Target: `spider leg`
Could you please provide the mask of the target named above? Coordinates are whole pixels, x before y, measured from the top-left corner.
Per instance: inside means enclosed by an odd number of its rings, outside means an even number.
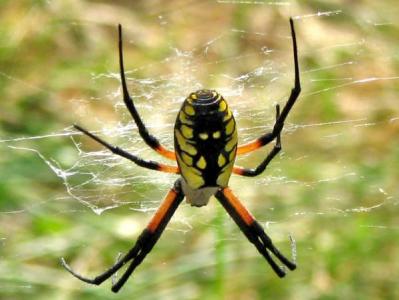
[[[109,278],[128,262],[131,261],[129,266],[121,277],[112,287],[112,292],[118,292],[135,269],[144,259],[156,243],[179,205],[183,201],[184,195],[181,187],[180,178],[175,183],[173,188],[169,192],[147,226],[140,235],[133,248],[110,268],[101,274],[92,279],[83,276],[73,271],[71,267],[66,262],[64,258],[61,259],[62,266],[74,276],[80,280],[92,284],[99,285]]]
[[[118,147],[112,145],[108,143],[99,137],[90,132],[83,128],[78,125],[74,125],[75,128],[96,141],[108,149],[115,154],[123,157],[134,162],[139,166],[150,169],[169,173],[173,173],[177,174],[180,173],[179,168],[175,166],[171,166],[149,160],[144,160]]]
[[[253,141],[246,144],[242,145],[237,148],[237,155],[239,155],[251,152],[269,143],[273,140],[279,135],[283,128],[285,120],[291,109],[295,103],[301,91],[300,77],[299,68],[297,48],[296,37],[294,25],[292,17],[290,20],[290,24],[292,40],[293,45],[294,63],[295,72],[294,87],[291,91],[290,95],[279,117],[275,123],[272,131],[263,135],[259,138]]]
[[[163,156],[176,161],[176,157],[174,152],[167,149],[161,144],[157,138],[149,133],[136,109],[133,101],[129,94],[127,87],[124,68],[123,56],[122,33],[122,27],[119,23],[118,29],[119,55],[120,73],[122,86],[123,96],[123,100],[127,108],[134,120],[138,128],[140,136],[141,136],[147,145]]]
[[[280,152],[281,148],[281,132],[279,132],[276,138],[276,143],[275,145],[266,157],[257,167],[253,169],[249,169],[240,167],[234,167],[233,169],[233,173],[243,176],[252,177],[256,176],[262,173],[277,154]],[[280,109],[279,105],[276,105],[276,120],[278,120],[280,115]]]
[[[216,197],[251,243],[252,243],[267,261],[275,272],[280,277],[284,277],[286,274],[283,268],[277,265],[277,264],[270,255],[269,251],[281,261],[288,269],[293,270],[297,267],[295,264],[287,259],[274,245],[259,223],[255,219],[251,214],[241,203],[228,187],[218,191],[215,195]]]

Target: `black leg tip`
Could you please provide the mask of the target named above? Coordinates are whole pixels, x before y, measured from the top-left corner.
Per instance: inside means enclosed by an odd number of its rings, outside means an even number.
[[[86,130],[82,127],[76,124],[73,124],[73,127],[77,130],[87,135],[91,136],[91,134]]]
[[[285,276],[286,275],[287,275],[282,267],[278,267],[277,265],[274,267],[272,266],[274,273],[276,273],[276,275],[280,278],[284,278]]]
[[[67,265],[65,260],[62,256],[62,258],[60,258],[60,262],[63,267],[65,267],[65,265]]]
[[[63,268],[67,270],[68,272],[73,273],[72,269],[71,268],[63,257],[60,259],[60,262]]]

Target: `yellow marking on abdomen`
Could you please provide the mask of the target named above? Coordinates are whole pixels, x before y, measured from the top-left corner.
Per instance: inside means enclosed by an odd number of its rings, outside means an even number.
[[[216,131],[214,132],[213,132],[212,136],[215,140],[216,139],[220,138],[221,134],[221,132],[220,131]]]
[[[181,111],[179,114],[179,119],[181,123],[189,125],[193,125],[193,122],[187,118],[186,114],[185,113]]]
[[[226,135],[230,135],[234,130],[235,128],[235,122],[233,118],[231,118],[231,120],[227,123],[226,127],[225,131],[226,129]]]
[[[226,152],[230,152],[234,147],[237,143],[237,138],[234,134],[225,146],[225,150]]]
[[[197,153],[197,152],[196,148],[189,144],[187,141],[177,129],[175,131],[175,135],[178,143],[182,151],[186,152],[191,155],[196,155]]]
[[[223,154],[221,152],[218,157],[218,166],[221,167],[226,163],[226,160]]]
[[[226,187],[228,184],[230,176],[231,176],[234,164],[236,152],[235,148],[237,144],[237,130],[235,124],[234,118],[232,116],[231,119],[227,124],[225,129],[226,135],[231,135],[230,140],[226,143],[225,148],[226,152],[230,152],[229,154],[227,163],[226,164],[227,157],[223,157],[221,153],[218,158],[218,163],[219,167],[223,167],[223,168],[217,179],[217,184],[221,187]],[[222,164],[223,160],[225,165]]]
[[[226,110],[227,106],[227,105],[225,101],[221,101],[219,104],[219,108],[218,110],[222,112]]]
[[[185,125],[182,125],[181,127],[181,131],[183,135],[186,139],[191,139],[193,136],[193,130],[192,128]]]
[[[207,164],[205,159],[202,155],[199,160],[198,160],[196,164],[198,168],[203,169],[205,169]]]
[[[218,177],[217,182],[218,185],[222,187],[226,187],[228,184],[228,182],[232,172],[233,164],[231,161],[224,169]]]
[[[203,140],[209,139],[208,138],[208,134],[205,132],[201,133],[200,132],[199,137]]]
[[[192,116],[194,116],[195,115],[195,111],[193,107],[193,106],[190,105],[186,103],[186,105],[184,107],[184,111],[187,115]]]
[[[229,161],[234,161],[236,155],[236,151],[237,150],[233,149],[230,154],[229,157]]]
[[[192,166],[193,162],[193,158],[187,154],[183,152],[181,155],[181,157],[185,164],[189,165],[187,166]]]
[[[200,171],[191,166],[191,167],[186,164],[185,163],[182,159],[178,153],[177,154],[177,158],[178,164],[180,168],[180,173],[187,183],[191,188],[196,189],[200,188],[205,182],[202,176]]]
[[[224,115],[223,121],[226,121],[230,119],[232,115],[230,108],[229,110],[228,108],[225,117]]]

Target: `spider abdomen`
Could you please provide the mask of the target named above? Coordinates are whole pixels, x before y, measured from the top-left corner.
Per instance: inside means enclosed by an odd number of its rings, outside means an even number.
[[[194,190],[209,187],[226,187],[230,177],[234,163],[237,149],[237,133],[235,120],[226,102],[221,95],[215,91],[207,90],[200,90],[191,94],[184,102],[179,112],[176,120],[174,134],[175,148],[177,160],[182,176],[186,184],[189,188]]]

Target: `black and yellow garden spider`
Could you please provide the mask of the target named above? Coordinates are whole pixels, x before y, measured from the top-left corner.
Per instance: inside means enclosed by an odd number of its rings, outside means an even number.
[[[262,173],[281,149],[281,140],[280,136],[285,120],[301,91],[296,39],[293,21],[291,17],[290,23],[294,57],[295,75],[294,87],[291,92],[287,102],[281,112],[278,104],[276,108],[276,120],[272,131],[249,143],[237,147],[237,131],[234,117],[223,97],[214,90],[199,90],[190,94],[185,100],[177,116],[174,131],[174,145],[175,151],[171,151],[162,146],[156,137],[149,133],[140,117],[128,92],[124,69],[122,43],[122,28],[119,24],[119,54],[120,72],[124,102],[138,128],[140,135],[147,145],[166,158],[177,161],[177,167],[142,159],[118,147],[111,145],[100,138],[79,126],[75,124],[75,128],[96,141],[114,153],[130,160],[142,167],[159,171],[182,175],[177,180],[148,224],[139,237],[133,248],[105,272],[92,279],[84,277],[74,272],[62,257],[62,264],[72,275],[85,282],[98,285],[108,279],[127,263],[131,261],[125,272],[112,287],[112,292],[118,292],[138,265],[142,262],[158,240],[169,221],[184,197],[193,206],[201,207],[207,204],[211,196],[215,196],[248,239],[264,257],[279,277],[285,276],[285,271],[272,258],[269,251],[291,270],[295,269],[296,265],[281,254],[259,224],[252,215],[241,203],[228,186],[228,182],[232,173],[244,176],[256,176]],[[234,166],[236,155],[248,153],[268,144],[276,139],[275,145],[262,162],[255,169],[248,169]]]

